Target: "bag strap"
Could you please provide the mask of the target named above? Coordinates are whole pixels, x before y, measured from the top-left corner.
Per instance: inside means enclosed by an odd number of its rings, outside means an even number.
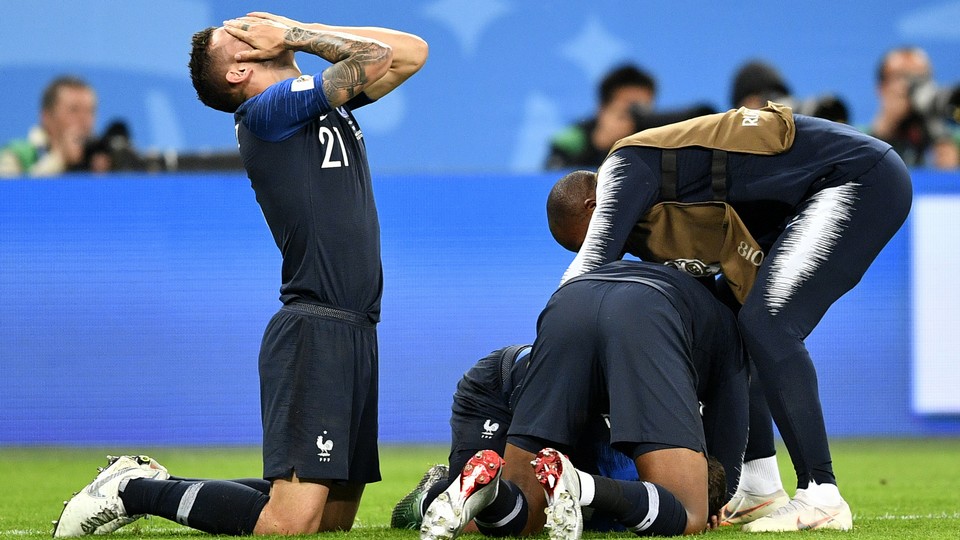
[[[677,157],[676,150],[664,149],[661,156],[661,188],[660,193],[662,201],[677,201]],[[711,187],[715,201],[725,201],[727,194],[727,152],[722,150],[713,150],[711,166]]]
[[[722,150],[714,150],[712,154],[711,172],[713,197],[717,201],[725,201],[727,194],[727,178],[726,174],[727,166],[727,152]]]
[[[665,201],[675,201],[677,197],[677,156],[675,150],[667,149],[662,151],[661,162],[661,198]]]

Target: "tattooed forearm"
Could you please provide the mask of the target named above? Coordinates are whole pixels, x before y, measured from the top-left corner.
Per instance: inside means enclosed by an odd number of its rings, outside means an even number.
[[[361,92],[367,83],[368,79],[362,66],[351,57],[333,65],[324,75],[322,83],[325,95],[329,97],[343,96],[339,99],[344,102],[348,101]]]
[[[339,33],[308,30],[303,28],[293,27],[287,30],[284,37],[288,47],[317,55],[334,64],[324,73],[323,88],[326,95],[341,103],[347,101],[362,91],[369,79],[367,71],[368,67],[385,61],[389,56],[390,49],[377,42]]]

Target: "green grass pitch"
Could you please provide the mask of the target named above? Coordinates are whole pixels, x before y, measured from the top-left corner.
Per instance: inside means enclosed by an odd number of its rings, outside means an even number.
[[[817,531],[798,533],[747,534],[728,527],[707,534],[722,540],[747,538],[758,539],[794,535],[819,538],[924,540],[960,538],[960,439],[861,439],[836,441],[831,445],[842,491],[854,513],[853,532]],[[108,453],[147,453],[178,475],[217,478],[233,478],[259,476],[260,458],[257,448],[196,448],[0,448],[0,538],[30,540],[50,537],[52,520],[57,519],[63,500],[90,481]],[[416,484],[426,467],[446,459],[446,449],[435,446],[383,446],[382,451],[383,481],[367,488],[355,528],[351,533],[330,533],[322,536],[334,538],[344,537],[365,540],[415,540],[418,536],[414,531],[396,531],[388,528],[390,512],[395,502]],[[117,538],[175,539],[211,537],[160,518],[139,521],[111,535]],[[789,491],[795,479],[784,452],[779,453],[782,474]],[[585,538],[613,537],[632,538],[632,534],[599,534],[587,532]]]

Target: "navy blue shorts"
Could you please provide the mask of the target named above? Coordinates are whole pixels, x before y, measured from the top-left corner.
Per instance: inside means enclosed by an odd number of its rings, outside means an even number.
[[[512,414],[509,408],[509,397],[503,387],[503,371],[505,362],[509,362],[513,358],[504,358],[505,352],[501,349],[477,362],[462,378],[453,397],[452,413],[450,421],[451,431],[451,446],[449,458],[451,480],[459,475],[467,460],[480,449],[492,449],[502,456],[506,446],[506,435],[512,419]]]
[[[631,453],[640,445],[647,448],[680,447],[707,453],[696,388],[697,375],[691,359],[694,347],[691,335],[678,311],[664,294],[646,285],[632,282],[585,280],[566,284],[554,294],[541,316],[528,375],[515,407],[509,442],[525,449],[523,439],[547,442],[562,449],[573,447],[584,431],[588,419],[604,409],[609,411],[611,445]],[[638,324],[638,312],[644,315]]]
[[[350,481],[358,484],[380,481],[377,439],[378,425],[378,360],[376,327],[362,315],[306,304],[294,304],[283,307],[270,321],[263,337],[259,362],[263,432],[264,479],[290,478],[294,472],[301,479]]]

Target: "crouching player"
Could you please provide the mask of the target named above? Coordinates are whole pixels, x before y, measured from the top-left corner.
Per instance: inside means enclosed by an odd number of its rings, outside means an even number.
[[[435,465],[425,472],[417,486],[397,503],[391,516],[391,528],[419,529],[422,523],[424,511],[434,500],[459,478],[466,465],[471,461],[471,469],[477,464],[504,453],[517,388],[522,384],[530,359],[531,345],[512,345],[494,351],[477,362],[462,378],[453,397],[452,414],[450,421],[452,441],[448,463]],[[633,480],[639,479],[633,462],[627,457],[609,446],[609,429],[602,417],[597,416],[589,427],[593,436],[583,438],[570,457],[586,470],[606,477]],[[514,484],[504,481],[504,490],[498,500],[519,512],[525,511],[525,500]],[[715,476],[710,492],[716,507],[721,505],[726,492],[722,466],[714,460],[715,466],[710,470]],[[609,530],[619,528],[606,516],[586,510],[585,525],[592,530]],[[525,523],[516,524],[520,529],[500,531],[501,534],[518,534]],[[478,518],[474,524],[487,532],[491,528]],[[466,523],[465,530],[474,531],[476,527]],[[488,512],[495,512],[495,506],[486,508]],[[484,455],[483,451],[494,453]]]
[[[583,507],[604,512],[626,528],[640,535],[680,535],[704,531],[717,508],[708,508],[708,454],[716,457],[728,470],[724,500],[736,489],[747,432],[747,372],[735,320],[730,312],[694,279],[668,267],[632,261],[618,261],[568,282],[555,293],[539,318],[537,338],[528,360],[520,360],[525,372],[520,383],[506,388],[512,413],[502,461],[496,452],[476,452],[427,508],[421,528],[421,539],[454,539],[473,518],[481,532],[490,535],[536,534],[546,524],[553,539],[578,538],[583,529]],[[605,417],[609,419],[609,440],[612,448],[631,458],[640,481],[598,475],[602,459],[577,459],[577,453],[597,435],[594,419]],[[577,471],[568,455],[584,468]],[[455,439],[451,458],[459,452]]]

